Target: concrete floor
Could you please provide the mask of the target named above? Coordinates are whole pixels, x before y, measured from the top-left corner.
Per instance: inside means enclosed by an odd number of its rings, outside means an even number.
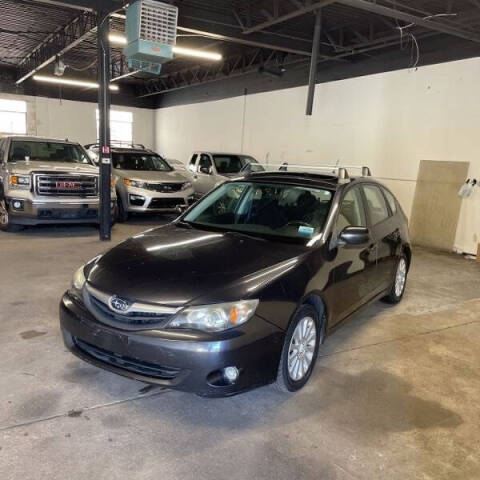
[[[404,301],[394,308],[379,303],[367,309],[326,341],[309,386],[294,396],[284,396],[267,387],[229,399],[207,400],[196,396],[148,387],[89,366],[67,353],[62,345],[57,322],[57,304],[76,267],[109,246],[97,240],[97,230],[87,227],[55,228],[47,227],[14,234],[0,233],[0,479],[109,479],[288,479],[480,479],[480,263],[457,256],[417,249]],[[112,244],[152,224],[138,219],[131,224],[115,226]]]

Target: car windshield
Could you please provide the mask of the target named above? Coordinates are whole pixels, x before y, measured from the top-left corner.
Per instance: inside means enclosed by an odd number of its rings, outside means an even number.
[[[256,164],[251,169],[251,171],[264,171],[264,170],[253,157],[242,155],[218,154],[214,154],[213,158],[218,175],[219,174],[233,174],[238,173],[248,165]]]
[[[141,171],[171,171],[173,170],[167,162],[162,157],[153,154],[133,153],[126,152],[124,153],[112,153],[112,160],[114,169]]]
[[[291,185],[250,182],[227,182],[199,202],[181,221],[193,226],[217,229],[224,231],[234,231],[264,237],[276,237],[298,241],[303,243],[322,231],[330,209],[333,193],[329,190]]]
[[[54,162],[81,163],[94,165],[92,161],[83,149],[83,148],[76,144],[45,141],[24,141],[14,140],[11,145],[9,155],[9,162],[23,161],[27,159],[34,161],[35,160]]]

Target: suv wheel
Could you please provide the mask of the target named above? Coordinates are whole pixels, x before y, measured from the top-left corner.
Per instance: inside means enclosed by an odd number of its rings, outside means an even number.
[[[322,323],[316,310],[310,305],[303,305],[296,313],[293,318],[287,331],[280,361],[275,387],[282,392],[295,392],[302,388],[308,381],[312,373],[315,364],[322,335]]]
[[[124,209],[123,203],[120,196],[118,196],[117,201],[118,206],[117,211],[117,221],[121,223],[128,221],[129,216],[129,212]]]
[[[402,300],[405,290],[408,272],[408,265],[406,257],[402,254],[397,262],[397,266],[395,271],[395,275],[391,289],[387,296],[381,299],[387,303],[394,304],[398,303]]]
[[[9,220],[8,208],[4,199],[0,200],[0,230],[11,232],[20,231],[23,227],[20,225],[11,224]]]

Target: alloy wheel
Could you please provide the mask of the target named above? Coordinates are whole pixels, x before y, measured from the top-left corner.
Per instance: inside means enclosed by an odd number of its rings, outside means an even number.
[[[9,223],[9,219],[8,210],[4,200],[0,200],[0,228],[4,228],[5,229],[8,227]]]
[[[305,317],[299,321],[295,329],[290,342],[288,353],[288,372],[291,379],[295,381],[300,381],[306,374],[311,366],[316,346],[317,334],[314,320],[310,317]]]
[[[395,294],[398,298],[402,295],[405,287],[407,272],[407,264],[405,258],[401,258],[398,265],[396,274],[395,283]]]

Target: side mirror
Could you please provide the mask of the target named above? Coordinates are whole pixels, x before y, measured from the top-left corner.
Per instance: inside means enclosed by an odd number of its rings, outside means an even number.
[[[345,228],[341,233],[339,237],[339,245],[362,245],[368,243],[370,239],[370,233],[368,228],[362,227],[355,227],[351,226]]]
[[[201,166],[199,170],[201,173],[209,175],[212,173],[212,169],[211,167]]]

